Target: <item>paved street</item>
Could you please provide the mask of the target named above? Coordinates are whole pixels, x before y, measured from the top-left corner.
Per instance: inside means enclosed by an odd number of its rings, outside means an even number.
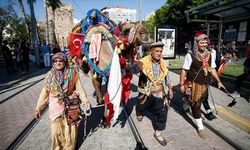
[[[25,84],[33,83],[31,82],[37,81],[38,77],[35,77],[28,80],[22,82],[18,85],[11,88],[10,91],[6,92],[2,91],[3,93],[0,94],[0,99],[6,98],[8,96],[15,95],[6,101],[0,104],[0,117],[1,121],[0,130],[1,144],[0,149],[6,149],[7,147],[18,135],[30,122],[33,118],[33,112],[35,108],[36,102],[38,98],[39,94],[41,90],[41,86],[43,83],[43,81],[41,81],[36,84],[30,88],[26,89],[25,91],[18,94],[14,94],[19,90],[22,90],[23,86],[28,86]],[[41,77],[40,78],[44,76],[39,76]]]
[[[168,120],[166,129],[163,133],[168,142],[167,146],[163,147],[154,139],[153,134],[154,133],[150,119],[150,113],[147,113],[147,117],[144,117],[143,122],[138,122],[135,118],[135,114],[134,107],[137,94],[137,90],[136,86],[138,77],[134,76],[131,87],[131,98],[128,106],[127,107],[129,114],[132,118],[140,134],[145,145],[149,149],[218,149],[235,149],[210,130],[206,128],[210,139],[209,141],[204,141],[200,139],[196,131],[192,122],[192,118],[180,109],[180,107],[177,107],[180,102],[181,96],[176,90],[174,99],[177,103],[173,103],[173,108],[168,113]],[[135,149],[138,145],[131,131],[131,129],[123,113],[120,116],[117,123],[113,123],[110,129],[103,129],[98,126],[100,119],[100,113],[102,108],[92,108],[92,114],[87,121],[87,138],[83,139],[84,131],[84,122],[81,123],[80,128],[79,149],[101,149],[105,150],[116,149]],[[42,81],[9,99],[0,105],[2,117],[1,128],[1,143],[3,143],[0,149],[5,149],[10,143],[33,118],[33,113],[35,106],[43,81]],[[50,127],[49,127],[47,111],[23,141],[18,145],[17,149],[50,149]],[[219,117],[215,120],[211,121],[204,120],[205,124],[215,127],[220,127],[222,131],[225,130],[233,137],[238,139],[238,145],[244,145],[243,149],[248,149],[249,144],[246,141],[250,139],[248,134]],[[84,77],[84,86],[86,87],[87,95],[94,107],[95,105],[95,99],[93,96],[93,88],[90,82],[90,77]],[[174,73],[169,73],[174,86],[178,83],[178,76]],[[34,80],[40,79],[45,75],[41,75],[26,81],[22,84],[27,84],[27,82],[34,82]],[[235,107],[242,107],[240,100]],[[224,93],[219,93],[221,97]],[[217,89],[211,88],[212,91]],[[223,129],[224,125],[227,129]],[[22,82],[18,85],[21,86]],[[229,99],[226,96],[225,99]],[[14,116],[16,117],[11,117],[10,115]],[[4,93],[2,93],[1,98]]]
[[[51,70],[56,77],[48,78],[47,84],[52,85],[52,90],[58,90],[60,94],[52,92],[56,100],[59,96],[65,102],[64,113],[63,117],[75,121],[75,109],[78,104],[73,92],[72,98],[61,92],[71,90],[60,86],[62,85],[79,89],[78,85],[70,81],[79,77],[91,104],[91,108],[82,108],[83,117],[79,123],[76,149],[83,150],[204,150],[250,150],[250,83],[249,79],[250,61],[250,14],[250,0],[212,0],[208,1],[194,0],[181,1],[167,0],[139,0],[139,2],[126,0],[78,1],[59,0],[55,1],[47,0],[30,1],[14,0],[1,0],[0,5],[1,30],[0,67],[0,150],[51,150],[51,126],[48,114],[57,116],[61,108],[55,104],[50,103],[39,115],[40,119],[36,120],[35,108],[45,82],[48,71]],[[96,93],[92,84],[92,75],[72,74],[66,71],[67,67],[77,67],[77,71],[82,68],[84,73],[89,69],[94,72],[93,78],[102,76],[106,80],[104,76],[109,75],[113,80],[110,70],[124,73],[137,71],[138,67],[133,68],[134,63],[138,63],[145,55],[152,55],[152,62],[157,66],[151,66],[150,71],[154,74],[162,70],[162,61],[166,62],[170,79],[173,89],[173,95],[168,109],[166,129],[161,132],[167,143],[158,136],[154,137],[155,127],[154,118],[159,116],[153,116],[155,111],[152,107],[142,113],[142,120],[136,118],[136,105],[138,101],[138,74],[133,75],[131,82],[129,99],[126,104],[122,100],[118,118],[111,121],[110,127],[104,128],[112,110],[104,115],[107,105],[98,105]],[[214,70],[211,71],[215,58],[219,79],[212,79],[206,87],[211,112],[205,101],[201,101],[201,119],[194,119],[190,106],[189,101],[180,90],[180,76],[183,66],[191,69],[186,77],[195,75],[195,79],[204,80],[204,84]],[[111,103],[120,92],[124,95],[123,91],[118,91],[123,84],[116,79],[114,74],[114,83],[119,83],[119,87],[111,85],[109,94]],[[202,128],[202,122],[208,137],[207,141],[200,138],[197,130]],[[103,83],[101,90],[104,100],[108,85]],[[203,89],[197,88],[184,92],[194,95]],[[148,62],[150,57],[142,67],[148,72]],[[117,60],[113,60],[113,53],[118,53]],[[156,86],[153,90],[158,93],[160,89]],[[206,139],[205,135],[199,132],[202,138]],[[217,88],[221,83],[226,87]],[[61,81],[53,83],[54,78]],[[190,51],[191,57],[185,57]],[[156,64],[160,57],[164,59]],[[97,94],[100,100],[100,92]],[[62,136],[57,132],[57,136]],[[117,107],[114,105],[115,112]]]

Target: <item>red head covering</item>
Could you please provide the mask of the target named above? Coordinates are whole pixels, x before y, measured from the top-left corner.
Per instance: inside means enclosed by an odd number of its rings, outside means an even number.
[[[208,38],[208,36],[202,32],[197,32],[195,35],[194,39],[196,40],[194,41],[198,41],[205,38]]]
[[[67,60],[67,58],[65,54],[61,52],[57,52],[59,53],[54,54],[52,58],[52,61],[57,58],[62,59],[66,62]]]

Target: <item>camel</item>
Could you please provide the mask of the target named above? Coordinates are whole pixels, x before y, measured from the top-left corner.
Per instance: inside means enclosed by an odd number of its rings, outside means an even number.
[[[101,92],[102,78],[108,78],[108,77],[107,73],[102,74],[101,72],[106,71],[109,66],[113,56],[114,50],[118,43],[120,42],[120,45],[122,45],[119,56],[125,58],[127,64],[132,64],[133,62],[134,56],[136,52],[135,53],[135,48],[143,44],[148,44],[152,42],[151,38],[150,38],[148,30],[142,25],[140,24],[133,24],[129,23],[121,25],[120,26],[121,31],[121,35],[119,39],[119,42],[113,31],[108,30],[107,26],[106,25],[102,23],[98,23],[97,25],[94,25],[90,27],[86,30],[85,39],[90,42],[93,34],[101,34],[101,42],[99,56],[98,61],[90,60],[91,59],[87,60],[92,62],[96,68],[97,68],[98,72],[92,68],[92,83],[96,92],[97,102],[100,105],[104,104],[103,95]],[[104,108],[104,115],[101,123],[102,127],[107,128],[110,126],[110,122],[106,120],[107,116],[107,106],[105,103]],[[80,29],[79,24],[77,28],[76,26],[72,31],[76,31]],[[95,19],[95,12],[91,17],[91,19]],[[86,45],[88,47],[90,43]]]

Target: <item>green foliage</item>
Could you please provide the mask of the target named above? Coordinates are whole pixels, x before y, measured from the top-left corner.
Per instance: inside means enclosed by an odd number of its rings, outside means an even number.
[[[154,29],[155,31],[154,27],[156,23],[155,21],[155,17],[154,16],[150,16],[148,20],[146,21],[142,21],[143,26],[145,26],[149,31],[151,37],[153,40],[154,34]]]
[[[60,0],[46,0],[47,5],[51,7],[52,9],[52,11],[54,11],[58,8],[60,8],[61,4],[62,4]]]
[[[146,21],[142,23],[148,28],[151,35],[154,35],[154,27],[158,25],[163,25],[167,24],[172,25],[177,27],[177,33],[178,37],[177,37],[180,41],[180,39],[187,40],[188,35],[189,36],[193,36],[193,32],[196,31],[199,25],[191,23],[189,25],[187,22],[185,11],[195,7],[199,5],[203,4],[208,0],[168,0],[162,7],[155,11],[156,15]]]
[[[11,1],[9,1],[7,9],[0,8],[2,13],[3,12],[4,12],[1,21],[1,34],[3,34],[3,38],[4,40],[8,40],[11,47],[14,43],[16,43],[22,41],[27,40],[27,34],[24,21],[23,18],[19,17],[17,13],[16,12],[13,7],[14,3]]]

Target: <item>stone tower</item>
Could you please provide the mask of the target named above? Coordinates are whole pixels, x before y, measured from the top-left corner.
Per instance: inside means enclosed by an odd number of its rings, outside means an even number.
[[[73,8],[71,4],[62,4],[60,8],[55,10],[55,35],[58,43],[61,49],[62,49],[68,45],[68,35],[71,31],[74,25],[73,22]],[[52,31],[51,27],[52,17],[52,10],[49,6],[48,9],[48,14],[49,32],[49,43],[52,43],[52,36],[53,36],[51,31]]]

